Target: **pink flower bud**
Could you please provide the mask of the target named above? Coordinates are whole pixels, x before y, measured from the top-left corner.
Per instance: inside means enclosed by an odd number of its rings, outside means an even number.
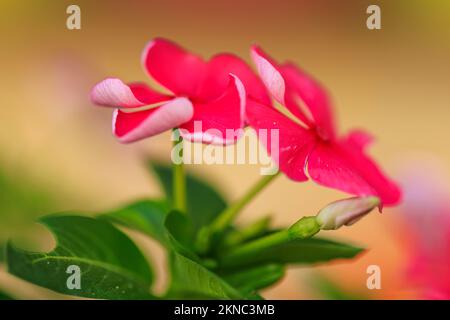
[[[335,230],[344,225],[348,226],[353,224],[381,204],[379,197],[370,196],[366,197],[357,197],[336,201],[331,203],[317,213],[317,220],[320,225],[322,230]]]

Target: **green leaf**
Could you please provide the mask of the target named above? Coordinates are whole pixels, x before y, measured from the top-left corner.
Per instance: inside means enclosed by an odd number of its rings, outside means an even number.
[[[165,246],[169,245],[164,225],[164,222],[168,208],[166,201],[146,200],[140,200],[125,207],[99,216],[99,218],[108,220],[109,221],[141,232],[155,239]]]
[[[41,253],[27,252],[17,248],[10,242],[7,247],[7,258],[9,272],[25,280],[61,293],[91,298],[110,299],[148,299],[153,298],[149,291],[153,278],[153,274],[145,258],[133,242],[123,233],[108,222],[87,217],[68,215],[55,215],[42,218],[41,222],[49,228],[56,238],[57,245],[55,249],[48,253]],[[81,289],[69,289],[67,285],[68,279],[71,274],[66,273],[70,265],[78,266],[81,271]]]
[[[277,282],[284,276],[285,270],[284,266],[280,265],[272,264],[267,265],[263,265],[248,269],[240,270],[236,272],[229,274],[223,275],[223,278],[231,285],[236,288],[241,292],[247,295],[251,294],[261,289],[266,288]]]
[[[222,250],[231,247],[239,245],[241,243],[252,240],[264,235],[268,232],[270,223],[271,221],[271,217],[267,216],[254,221],[247,225],[241,227],[235,226],[229,227],[224,236],[222,240],[219,244],[219,249]]]
[[[198,230],[203,226],[210,224],[216,216],[226,208],[227,204],[221,194],[214,188],[206,182],[201,179],[187,173],[186,183],[187,203],[187,213],[191,218],[194,230]],[[173,197],[173,176],[171,167],[162,164],[150,163],[150,166],[154,171],[159,180],[170,203],[172,203]]]
[[[171,260],[172,281],[168,297],[180,299],[186,298],[193,299],[242,299],[246,297],[228,284],[218,276],[201,265],[174,251]]]
[[[172,211],[167,214],[165,221],[165,227],[167,232],[167,236],[170,242],[170,245],[173,250],[189,258],[190,259],[200,263],[200,259],[193,250],[194,246],[193,240],[194,238],[194,231],[190,222],[191,221],[187,219],[186,215],[177,211]]]
[[[312,288],[320,297],[320,299],[337,300],[366,300],[369,298],[363,294],[346,290],[340,287],[337,283],[326,277],[322,275],[316,275],[309,278],[309,284]]]
[[[350,259],[361,253],[364,249],[356,247],[346,244],[330,240],[318,238],[309,238],[311,239],[296,240],[268,248],[256,256],[242,257],[237,261],[221,261],[221,267],[226,268],[230,268],[248,266],[255,266],[263,264],[310,264],[329,261],[336,259]]]
[[[186,299],[235,299],[250,298],[255,299],[260,297],[254,293],[247,295],[240,292],[231,286],[218,275],[207,268],[217,266],[216,260],[202,259],[192,250],[193,243],[191,242],[192,238],[193,229],[185,214],[175,211],[171,211],[166,218],[165,224],[172,251],[169,258],[172,278],[170,288],[168,294],[168,298]]]
[[[13,300],[13,298],[8,295],[7,294],[0,291],[0,300]]]
[[[5,245],[4,243],[0,243],[0,263],[5,261],[6,254],[5,253]]]

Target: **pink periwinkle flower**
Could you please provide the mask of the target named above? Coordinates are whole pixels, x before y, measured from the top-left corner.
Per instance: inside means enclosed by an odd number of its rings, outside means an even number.
[[[255,46],[251,48],[251,54],[259,75],[274,99],[283,106],[291,113],[292,117],[285,115],[269,104],[251,99],[247,106],[247,120],[257,133],[263,130],[279,129],[278,153],[274,160],[279,166],[280,170],[293,180],[298,181],[308,181],[307,172],[312,179],[319,184],[359,196],[374,196],[380,198],[382,205],[394,205],[400,201],[401,193],[399,187],[384,174],[377,165],[366,153],[366,148],[373,139],[370,135],[363,131],[353,131],[344,137],[339,137],[336,132],[332,107],[327,94],[323,88],[307,74],[291,63],[279,64],[272,59],[259,48]],[[270,154],[273,147],[271,139],[262,139]]]
[[[98,105],[116,108],[113,117],[113,132],[120,142],[128,143],[156,135],[172,128],[182,128],[181,133],[184,138],[194,142],[221,144],[235,143],[239,136],[227,140],[226,129],[239,131],[244,125],[245,110],[247,95],[261,101],[270,101],[264,85],[245,62],[231,54],[224,53],[216,55],[206,62],[200,57],[167,40],[159,38],[150,42],[145,48],[142,54],[142,65],[151,77],[172,93],[170,94],[159,93],[143,83],[133,83],[127,84],[116,78],[109,78],[97,84],[91,92],[91,100]],[[195,121],[201,122],[201,133],[194,127]]]

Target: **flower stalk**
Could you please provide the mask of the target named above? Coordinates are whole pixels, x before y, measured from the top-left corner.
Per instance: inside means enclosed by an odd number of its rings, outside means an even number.
[[[259,255],[265,250],[291,241],[310,238],[320,231],[321,227],[315,216],[309,216],[302,218],[290,227],[290,228],[275,232],[267,236],[249,242],[239,247],[224,254],[221,258],[222,265],[229,267],[232,265],[239,264],[240,260]]]
[[[183,145],[179,149],[179,156],[181,160],[180,163],[173,162],[173,203],[174,209],[178,210],[185,213],[187,208],[186,203],[186,181],[184,165],[183,160]],[[174,139],[174,148],[179,143],[183,144],[182,138],[177,129],[175,129],[173,133],[177,138]]]
[[[210,226],[206,227],[200,231],[197,237],[196,247],[199,253],[204,253],[208,251],[212,243],[217,239],[217,235],[221,234],[226,228],[230,226],[235,218],[248,203],[273,180],[279,175],[279,171],[275,174],[265,176],[256,183],[243,197],[220,213]]]
[[[241,211],[250,201],[254,199],[257,194],[262,190],[273,180],[279,175],[278,171],[275,175],[269,175],[265,176],[256,183],[243,197],[223,211],[213,222],[210,227],[213,232],[216,233],[220,232],[226,229],[233,221],[236,217]]]

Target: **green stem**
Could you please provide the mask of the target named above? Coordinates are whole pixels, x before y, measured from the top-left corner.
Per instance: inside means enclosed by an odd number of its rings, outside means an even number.
[[[212,232],[216,233],[220,232],[224,230],[232,223],[235,218],[244,207],[263,189],[276,177],[278,176],[279,172],[273,175],[265,176],[259,181],[240,199],[222,212],[213,222],[210,227]]]
[[[184,212],[186,211],[186,182],[184,166],[183,162],[179,163],[180,164],[174,163],[173,166],[173,199],[174,209]],[[174,140],[174,148],[179,143],[183,144],[182,137]],[[179,153],[179,157],[183,158],[183,146],[181,146]],[[174,132],[175,136],[180,134],[178,132]]]
[[[304,217],[287,229],[282,230],[249,242],[227,252],[220,257],[220,264],[227,267],[239,265],[242,262],[259,255],[268,248],[272,248],[278,245],[289,242],[294,240],[310,238],[320,231],[321,227],[315,216],[310,217]]]
[[[220,259],[225,263],[232,263],[240,261],[243,258],[247,258],[255,255],[259,253],[267,248],[271,247],[287,242],[291,240],[288,229],[282,230],[269,235],[250,242],[241,246],[236,249],[224,254]]]

